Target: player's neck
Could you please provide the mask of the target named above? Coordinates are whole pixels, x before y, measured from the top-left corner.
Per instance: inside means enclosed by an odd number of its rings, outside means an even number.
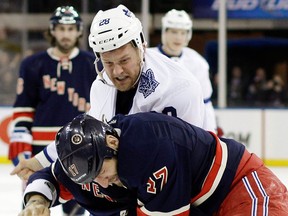
[[[60,58],[64,57],[68,57],[71,53],[73,50],[73,49],[70,50],[66,52],[61,51],[58,47],[53,47],[52,52],[53,55]]]
[[[162,45],[162,49],[167,56],[170,57],[179,57],[181,55],[182,51],[183,50],[174,50],[172,49],[168,46]]]

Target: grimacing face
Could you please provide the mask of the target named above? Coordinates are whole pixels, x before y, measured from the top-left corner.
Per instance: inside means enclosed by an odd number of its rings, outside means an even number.
[[[100,53],[100,57],[103,64],[105,70],[108,76],[115,86],[119,91],[127,91],[131,89],[135,84],[138,78],[140,72],[141,66],[140,68],[141,61],[140,52],[138,48],[133,47],[131,43],[128,43],[117,49],[108,52]]]
[[[102,166],[101,170],[99,174],[94,180],[96,182],[104,188],[106,188],[114,184],[120,187],[123,187],[123,185],[120,180],[118,176],[117,169],[117,159],[113,158],[111,159],[105,159]]]
[[[183,29],[169,28],[162,34],[166,34],[164,35],[165,39],[165,44],[163,44],[163,48],[166,53],[172,56],[177,56],[181,54],[183,47],[185,47],[187,43],[188,35],[188,31]]]
[[[57,24],[52,32],[50,33],[55,37],[56,41],[56,45],[61,52],[66,53],[70,52],[75,46],[76,43],[81,33],[78,30],[76,25],[72,24]]]

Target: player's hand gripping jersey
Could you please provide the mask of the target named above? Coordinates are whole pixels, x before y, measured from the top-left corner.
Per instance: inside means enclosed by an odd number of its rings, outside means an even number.
[[[201,87],[197,79],[183,67],[164,56],[152,50],[147,50],[145,54],[145,62],[133,100],[130,110],[128,114],[133,114],[141,112],[146,112],[153,111],[166,114],[172,116],[178,117],[186,121],[202,128],[204,127],[204,119],[205,111]],[[119,93],[113,85],[106,74],[104,72],[104,78],[107,83],[104,83],[100,76],[93,82],[90,93],[91,107],[89,114],[95,118],[100,120],[104,117],[107,119],[111,119],[116,113],[117,94]],[[55,144],[48,146],[45,150],[36,156],[44,167],[48,166],[53,161],[57,158]],[[209,127],[204,129],[213,131],[215,128]]]

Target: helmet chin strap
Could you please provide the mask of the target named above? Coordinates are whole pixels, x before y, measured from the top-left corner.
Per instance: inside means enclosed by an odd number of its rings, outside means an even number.
[[[101,61],[99,57],[97,56],[96,55],[96,59],[94,63],[96,72],[98,75],[99,77],[100,75],[100,80],[105,84],[111,87],[116,88],[114,85],[110,84],[105,80],[103,75],[105,70],[104,71],[104,66],[103,69],[100,71],[98,68],[97,64],[100,60]]]
[[[142,71],[144,67],[144,60],[145,62],[144,56],[144,52],[143,48],[141,49],[142,48],[137,49],[139,50],[140,62],[140,70],[138,76],[136,80],[132,86],[131,89],[135,87],[138,83],[142,73]]]

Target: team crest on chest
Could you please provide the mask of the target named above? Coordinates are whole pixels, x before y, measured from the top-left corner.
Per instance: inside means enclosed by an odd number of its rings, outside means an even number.
[[[142,73],[140,80],[139,87],[139,92],[143,94],[144,98],[148,97],[151,93],[155,91],[155,90],[159,84],[159,83],[155,78],[153,71],[150,69],[146,70],[148,71]]]

